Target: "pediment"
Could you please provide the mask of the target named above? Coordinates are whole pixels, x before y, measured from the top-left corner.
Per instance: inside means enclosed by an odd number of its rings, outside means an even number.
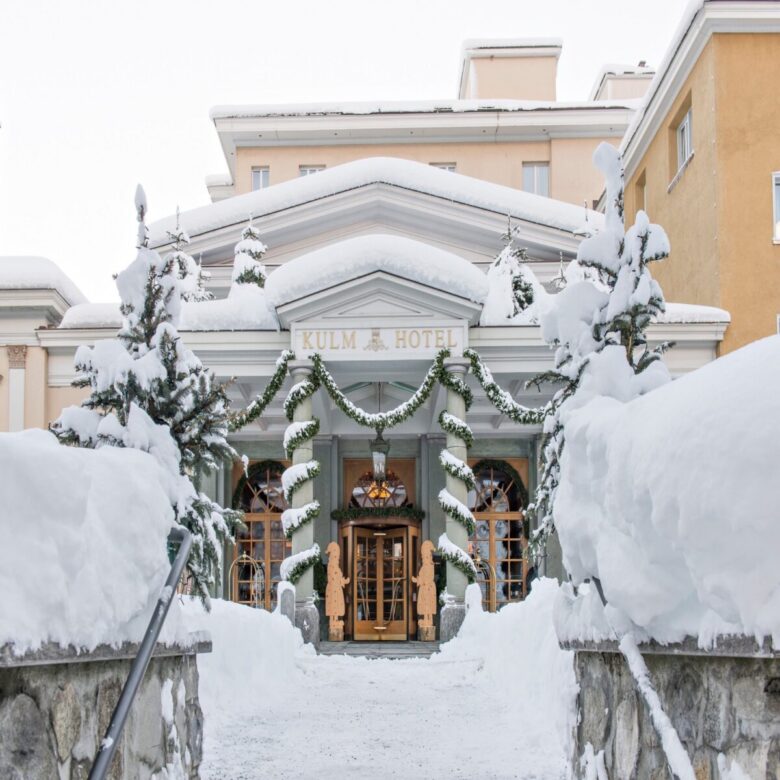
[[[361,277],[349,280],[276,307],[280,322],[284,329],[310,320],[335,325],[341,323],[353,325],[356,321],[371,327],[391,327],[395,324],[403,325],[437,323],[451,321],[472,325],[478,323],[481,305],[448,292],[382,271],[376,271]]]

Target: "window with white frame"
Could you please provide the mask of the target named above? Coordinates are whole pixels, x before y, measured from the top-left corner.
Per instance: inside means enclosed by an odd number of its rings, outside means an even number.
[[[305,176],[310,175],[321,171],[325,169],[326,165],[300,165],[299,168],[299,176]]]
[[[266,166],[262,167],[253,167],[251,171],[251,186],[253,191],[265,188],[269,186],[269,168]]]
[[[692,140],[692,112],[689,108],[676,130],[677,148],[677,166],[678,172],[687,163],[693,153]]]
[[[456,163],[452,162],[431,162],[430,165],[437,168],[451,172],[456,172]]]
[[[524,162],[522,167],[523,181],[523,190],[532,193],[549,197],[550,192],[549,185],[549,163],[545,162]]]
[[[774,172],[772,176],[773,204],[774,227],[773,236],[774,240],[780,242],[780,172]]]

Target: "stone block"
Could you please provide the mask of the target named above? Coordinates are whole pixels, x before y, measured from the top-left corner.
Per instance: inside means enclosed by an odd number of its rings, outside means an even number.
[[[295,612],[294,625],[300,629],[304,642],[312,644],[315,648],[319,648],[320,639],[319,612],[316,605],[310,601],[295,603]]]
[[[435,641],[436,637],[436,626],[418,626],[418,641],[425,642],[431,642]]]
[[[121,694],[122,684],[117,677],[107,677],[98,684],[97,701],[98,744],[101,744],[110,723],[111,717]],[[125,736],[123,733],[107,774],[108,780],[121,780],[124,772],[123,759],[123,744]]]
[[[465,618],[465,605],[462,603],[450,603],[443,605],[440,615],[440,640],[443,644],[456,636]]]
[[[64,762],[68,757],[77,741],[81,730],[81,710],[76,692],[73,685],[69,682],[59,688],[54,695],[51,706],[51,720],[54,733],[60,762]]]
[[[58,768],[55,753],[50,741],[46,719],[36,703],[30,696],[21,693],[3,702],[0,707],[0,777],[6,780],[28,780],[32,778],[58,778]]]
[[[615,716],[615,738],[614,742],[615,770],[618,780],[632,780],[637,763],[639,748],[639,728],[636,696],[632,691],[620,701]]]
[[[296,613],[295,590],[288,588],[284,588],[279,596],[279,607],[281,614],[288,618],[292,625],[296,625]]]

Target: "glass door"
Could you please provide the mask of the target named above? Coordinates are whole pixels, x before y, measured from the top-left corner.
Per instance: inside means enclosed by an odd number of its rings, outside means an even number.
[[[390,641],[406,640],[408,636],[407,615],[408,581],[407,558],[407,529],[376,530],[364,528],[355,528],[353,570],[353,636],[355,640]]]

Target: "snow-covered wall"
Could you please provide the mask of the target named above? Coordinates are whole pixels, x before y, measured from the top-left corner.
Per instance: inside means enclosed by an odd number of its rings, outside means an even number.
[[[589,576],[599,577],[609,607],[602,611],[595,589],[583,589],[576,600],[571,592],[559,605],[557,620],[559,636],[599,639],[630,628],[663,642],[677,641],[690,634],[705,644],[718,634],[741,633],[780,640],[780,572],[776,552],[780,547],[780,480],[775,478],[780,458],[780,335],[753,343],[625,405],[601,396],[574,412],[566,422],[566,440],[555,512],[565,566],[576,586]]]
[[[93,650],[98,644],[140,641],[170,568],[165,541],[175,518],[159,465],[151,455],[135,450],[109,447],[93,450],[61,446],[51,433],[36,430],[0,435],[0,591],[3,605],[0,611],[0,646],[10,643],[18,654],[50,642]],[[168,641],[185,639],[177,604],[174,600],[162,636]]]

